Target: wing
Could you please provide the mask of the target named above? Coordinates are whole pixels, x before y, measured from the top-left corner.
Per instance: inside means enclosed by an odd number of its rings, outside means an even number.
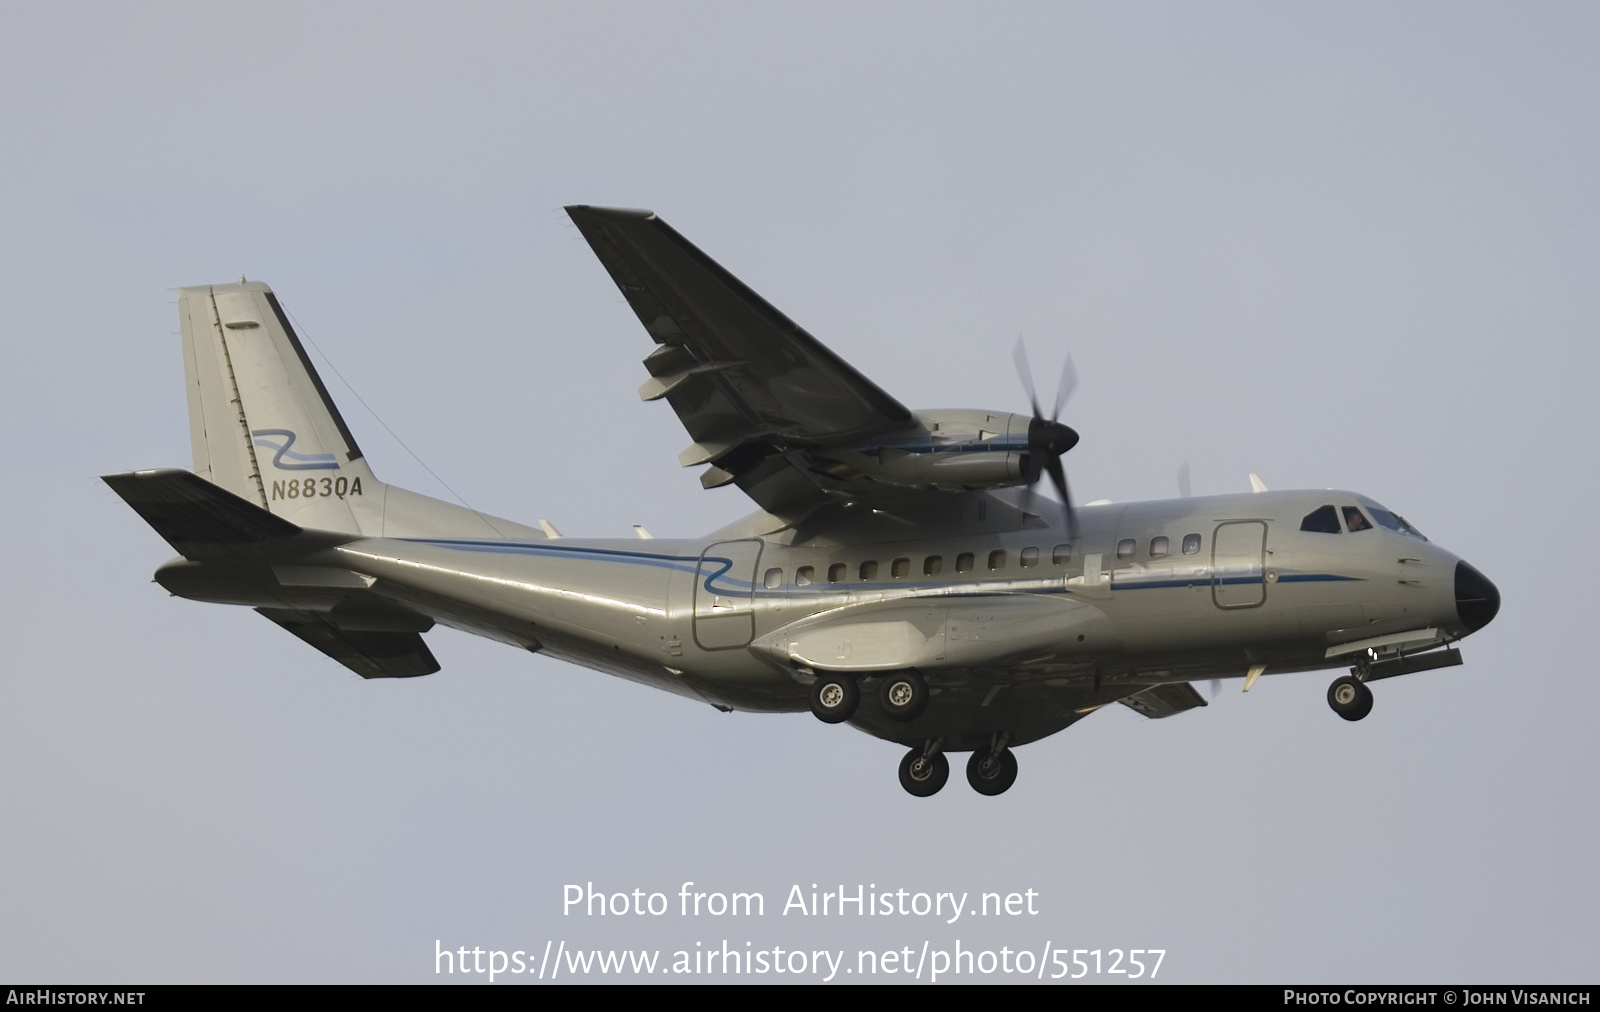
[[[892,434],[912,434],[922,429],[913,414],[650,212],[575,205],[566,209],[658,347],[644,360],[651,377],[639,391],[643,400],[667,399],[695,442],[679,458],[685,465],[712,464],[701,480],[705,488],[735,482],[770,513],[793,516],[829,499],[830,494],[852,495],[848,477],[817,452]]]

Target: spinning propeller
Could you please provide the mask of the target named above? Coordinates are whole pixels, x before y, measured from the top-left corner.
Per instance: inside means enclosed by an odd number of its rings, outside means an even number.
[[[1032,381],[1023,339],[1019,336],[1014,353],[1015,362],[1033,411],[1028,433],[1028,449],[1023,469],[1026,490],[1022,506],[1025,512],[1030,505],[1034,486],[1044,472],[1048,474],[1065,507],[1069,533],[1076,537],[1076,524],[1071,498],[1060,457],[1076,445],[1080,437],[1076,430],[1057,421],[1076,384],[1076,375],[1070,356],[1065,361],[1053,410],[1048,419],[1044,415]]]

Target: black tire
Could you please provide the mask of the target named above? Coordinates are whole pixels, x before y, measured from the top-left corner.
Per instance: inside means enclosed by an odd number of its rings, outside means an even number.
[[[902,787],[913,796],[927,797],[937,793],[947,782],[949,775],[949,763],[942,751],[929,760],[923,760],[923,749],[913,747],[900,762],[899,777]]]
[[[1347,675],[1337,679],[1330,685],[1327,696],[1329,705],[1337,715],[1348,721],[1359,721],[1370,713],[1374,702],[1372,692],[1368,686],[1353,676]]]
[[[908,722],[921,715],[928,703],[929,691],[925,681],[916,670],[909,670],[895,673],[882,679],[879,691],[880,706],[885,716],[896,722]]]
[[[811,696],[811,708],[816,717],[826,723],[839,723],[848,720],[855,712],[860,702],[860,689],[853,677],[845,675],[822,674],[817,676],[813,684]]]
[[[988,750],[974,751],[967,765],[967,776],[970,786],[978,793],[988,796],[995,796],[1003,793],[1014,784],[1018,771],[1018,764],[1013,752],[1008,748],[1001,750],[1000,755],[992,760]]]

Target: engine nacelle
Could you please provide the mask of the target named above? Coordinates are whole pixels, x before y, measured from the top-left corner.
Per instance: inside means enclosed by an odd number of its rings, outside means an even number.
[[[929,486],[952,489],[976,489],[1014,486],[1022,481],[1024,453],[1012,450],[986,449],[945,452],[907,452],[887,449],[880,454],[876,467],[865,471],[877,480],[918,487]]]
[[[1009,487],[1023,483],[1031,416],[966,409],[949,409],[916,412],[924,432],[919,435],[875,440],[870,443],[830,453],[828,457],[873,480],[900,486],[956,490]]]

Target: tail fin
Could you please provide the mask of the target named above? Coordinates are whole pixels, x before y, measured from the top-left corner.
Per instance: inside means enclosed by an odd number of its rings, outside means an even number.
[[[179,298],[194,466],[196,474],[298,526],[372,536],[426,536],[435,535],[544,537],[539,531],[378,482],[311,363],[272,290],[262,282],[181,288]]]

